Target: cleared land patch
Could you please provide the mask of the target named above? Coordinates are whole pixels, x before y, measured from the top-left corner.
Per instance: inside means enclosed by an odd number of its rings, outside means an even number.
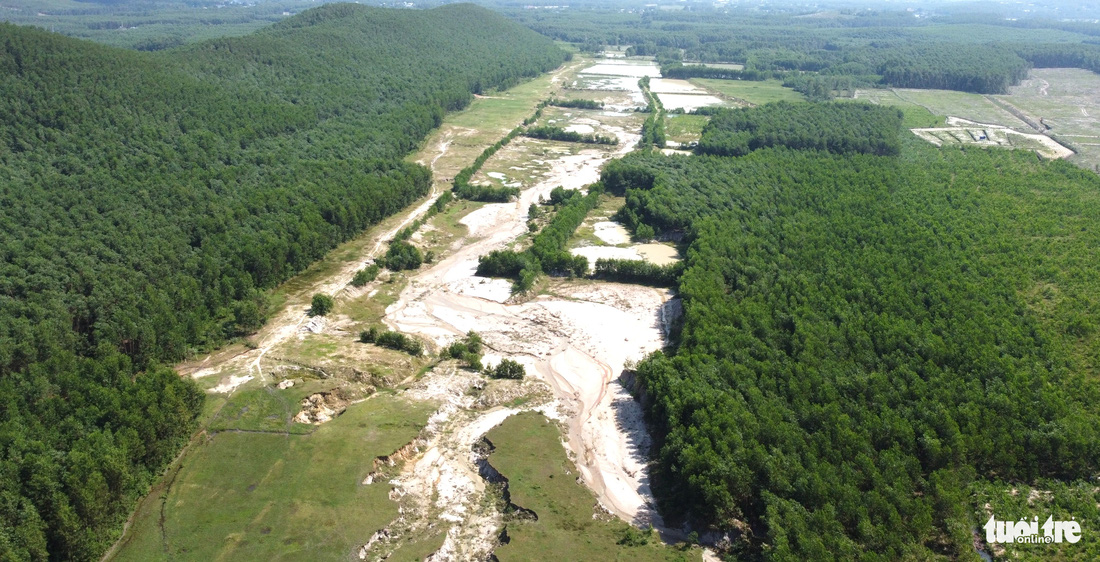
[[[937,146],[959,144],[983,147],[998,147],[1031,150],[1048,159],[1064,158],[1074,155],[1073,151],[1063,146],[1053,139],[1045,135],[1034,133],[1024,133],[1009,128],[978,124],[973,124],[960,127],[915,128],[911,131],[921,138]]]
[[[923,107],[933,114],[937,115],[956,116],[983,123],[998,125],[1020,130],[1031,129],[1030,125],[995,103],[984,95],[947,90],[895,89],[891,90],[902,100]]]
[[[1089,169],[1100,172],[1100,97],[1095,93],[1100,92],[1100,75],[1081,69],[1048,68],[1032,70],[1027,80],[1012,88],[1008,96],[993,96],[1000,100],[1004,100],[1031,116],[1045,128],[1049,127],[1048,134],[1068,145],[1078,153],[1067,160]]]
[[[566,456],[561,444],[561,430],[540,414],[529,412],[513,416],[485,435],[494,448],[487,460],[506,480],[504,484],[510,509],[505,510],[505,531],[510,541],[493,551],[499,560],[614,560],[645,561],[700,560],[701,552],[698,548],[681,551],[660,547],[656,533],[635,529],[598,508],[593,494],[577,482],[577,468]],[[636,546],[626,546],[627,538]]]
[[[925,130],[916,134],[935,144],[963,142],[980,146],[1002,146],[1032,150],[1051,158],[1065,158],[1086,169],[1100,170],[1100,99],[1095,94],[1100,88],[1100,76],[1085,69],[1033,69],[1026,80],[1012,88],[1009,94],[988,96],[944,90],[884,89],[857,90],[854,97],[875,103],[900,107],[906,112],[906,127]],[[964,123],[965,130],[955,130],[952,123],[927,123],[917,117],[913,108],[922,108],[935,115],[953,116],[982,125],[1005,127],[1012,130],[1004,133],[976,130]]]
[[[784,87],[779,80],[752,81],[742,80],[726,80],[697,78],[689,80],[692,83],[731,99],[734,103],[739,101],[752,105],[759,105],[774,101],[804,101],[805,97],[800,93],[792,89]]]
[[[431,408],[390,396],[381,396],[350,408],[344,415],[306,435],[288,435],[226,431],[206,436],[191,452],[161,500],[147,502],[151,508],[139,513],[132,540],[125,543],[114,559],[122,561],[247,559],[268,560],[289,556],[307,556],[319,559],[346,559],[356,546],[397,515],[397,506],[388,499],[388,486],[360,486],[375,457],[390,454],[413,438],[426,421]]]
[[[682,146],[690,144],[699,140],[701,136],[703,128],[709,120],[706,116],[685,114],[669,114],[665,122],[667,139],[676,143]]]

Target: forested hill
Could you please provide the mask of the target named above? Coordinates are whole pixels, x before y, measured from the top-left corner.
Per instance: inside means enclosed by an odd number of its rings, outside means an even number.
[[[265,313],[264,290],[289,277],[339,243],[426,193],[431,183],[427,169],[400,161],[448,111],[466,105],[475,91],[506,86],[559,65],[564,55],[547,39],[471,4],[424,11],[396,11],[352,5],[325,5],[247,37],[219,40],[154,54],[114,49],[29,28],[0,26],[0,346],[0,559],[92,560],[112,542],[135,499],[188,436],[203,395],[163,365],[257,328]]]

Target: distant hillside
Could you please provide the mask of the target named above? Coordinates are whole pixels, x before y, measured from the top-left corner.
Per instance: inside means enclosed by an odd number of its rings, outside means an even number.
[[[508,86],[559,65],[564,55],[548,39],[473,5],[453,5],[429,11],[393,10],[334,4],[314,9],[249,36],[208,42],[153,54],[114,49],[33,29],[0,23],[0,330],[0,560],[92,560],[113,541],[133,502],[188,436],[203,395],[163,365],[257,329],[267,312],[263,291],[288,278],[338,244],[426,193],[431,183],[427,169],[400,161],[448,111],[466,106],[473,92]]]

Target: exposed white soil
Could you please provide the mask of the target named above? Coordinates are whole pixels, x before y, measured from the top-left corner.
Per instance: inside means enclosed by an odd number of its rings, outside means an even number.
[[[224,380],[218,385],[210,390],[210,392],[217,393],[230,393],[243,384],[253,379],[254,377],[250,375],[240,376],[231,375]]]
[[[657,265],[667,265],[680,260],[679,254],[675,248],[667,244],[650,243],[638,245],[635,247],[640,255],[646,260]]]
[[[1024,146],[1047,158],[1058,159],[1072,156],[1074,152],[1046,135],[1037,133],[1024,133],[1009,128],[979,124],[956,118],[948,118],[948,123],[966,122],[965,126],[926,128],[916,128],[910,130],[919,137],[937,146],[941,146],[945,143],[949,144],[958,143],[983,147],[1015,147],[1019,144],[1028,142],[1038,144],[1041,148],[1030,146]]]
[[[625,61],[608,61],[596,64],[581,70],[579,74],[589,74],[615,76],[627,76],[639,79],[646,76],[653,78],[660,78],[660,69],[656,64],[650,61]]]
[[[583,246],[569,250],[573,255],[584,256],[589,260],[589,267],[590,271],[594,268],[596,260],[603,258],[608,259],[641,260],[658,265],[666,265],[680,260],[679,255],[675,248],[666,244],[653,243],[635,244],[627,247],[611,246]]]
[[[521,194],[517,202],[487,205],[462,221],[470,228],[469,241],[443,260],[413,276],[397,301],[386,310],[385,323],[394,329],[428,339],[442,347],[472,329],[481,335],[488,350],[483,361],[489,365],[506,356],[526,364],[529,376],[524,385],[545,384],[554,398],[553,409],[565,423],[565,443],[581,474],[581,480],[595,492],[600,503],[617,516],[637,524],[663,525],[653,506],[644,464],[649,443],[639,405],[615,382],[628,360],[637,360],[662,346],[664,309],[671,295],[668,291],[641,286],[606,283],[551,283],[553,296],[543,295],[523,303],[504,299],[504,286],[475,276],[477,257],[506,246],[526,231],[526,208],[555,187],[580,188],[597,180],[602,163],[631,149],[638,135],[617,131],[623,143],[613,152],[589,148],[551,161],[552,174]],[[472,468],[470,448],[487,430],[516,411],[512,408],[471,411],[471,398],[464,388],[429,421],[429,428],[464,417],[436,446],[429,445],[407,474],[398,479],[400,494],[416,496],[419,513],[435,513],[450,525],[444,546],[436,555],[436,559],[467,559],[480,557],[500,527],[498,514],[470,508],[482,485]],[[441,391],[450,392],[466,383],[450,377]],[[517,385],[513,382],[496,381],[492,384]]]
[[[574,132],[582,134],[591,134],[595,132],[595,128],[591,125],[585,124],[573,124],[568,126],[564,128],[565,131],[570,132]]]
[[[596,222],[593,226],[595,236],[605,243],[611,245],[625,244],[630,242],[630,233],[622,224],[610,221]]]
[[[650,89],[653,93],[678,94],[706,94],[708,92],[686,80],[662,78],[659,78],[650,80]]]
[[[657,95],[661,102],[667,110],[682,109],[686,111],[691,111],[703,107],[721,105],[724,103],[720,98],[707,94],[684,94],[658,93]]]
[[[601,259],[641,260],[643,258],[636,249],[632,247],[602,246],[583,246],[569,250],[573,255],[582,256],[588,258],[590,271],[594,267],[596,260]]]

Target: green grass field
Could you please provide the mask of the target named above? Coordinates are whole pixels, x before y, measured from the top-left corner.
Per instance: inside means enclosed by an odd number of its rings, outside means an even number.
[[[360,482],[371,471],[374,457],[389,454],[414,438],[426,420],[432,405],[411,403],[385,393],[349,408],[345,414],[304,436],[227,431],[199,438],[166,489],[148,498],[135,515],[135,523],[113,561],[198,560],[328,560],[349,559],[356,548],[397,515],[396,504],[388,499],[390,488],[385,482],[363,487]]]
[[[982,95],[956,91],[938,90],[894,89],[895,94],[904,101],[923,107],[935,115],[954,116],[982,123],[1000,125],[1028,132],[1030,126]]]
[[[662,545],[653,532],[635,531],[627,523],[608,517],[594,517],[596,500],[593,494],[577,481],[577,469],[566,457],[559,428],[540,414],[529,412],[513,416],[486,435],[496,448],[489,458],[490,463],[507,478],[512,503],[535,512],[538,517],[537,521],[514,519],[505,523],[510,542],[498,547],[494,553],[501,562],[540,560],[615,560],[636,562],[701,560],[701,551],[697,549],[682,550]],[[646,538],[648,545],[628,546],[618,544],[628,535]]]
[[[741,80],[692,79],[690,82],[706,89],[727,97],[743,100],[751,104],[758,105],[776,101],[804,101],[805,97],[800,93],[792,89],[784,87],[779,80],[752,81]]]
[[[667,138],[681,144],[698,141],[701,135],[703,128],[709,120],[706,116],[683,114],[669,114],[665,120]]]
[[[856,91],[855,98],[838,98],[839,101],[861,101],[881,105],[897,107],[903,111],[905,116],[903,122],[904,128],[924,128],[945,126],[946,116],[934,114],[924,107],[912,102],[903,99],[891,89],[860,89]]]

